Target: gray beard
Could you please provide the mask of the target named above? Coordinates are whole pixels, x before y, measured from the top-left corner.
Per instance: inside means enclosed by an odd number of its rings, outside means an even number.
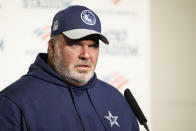
[[[54,68],[56,72],[66,80],[71,83],[74,84],[74,83],[77,84],[83,85],[87,83],[93,76],[94,75],[94,71],[88,71],[90,72],[83,71],[79,71],[77,72],[73,69],[66,68],[66,67],[62,58],[63,57],[59,57],[59,58],[53,60]]]

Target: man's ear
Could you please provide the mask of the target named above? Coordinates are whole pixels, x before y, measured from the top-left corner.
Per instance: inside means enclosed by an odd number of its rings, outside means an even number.
[[[53,55],[55,50],[54,47],[54,40],[50,39],[48,42],[48,51],[50,55]]]
[[[55,50],[54,44],[54,40],[50,39],[48,42],[48,58],[47,62],[49,66],[53,68],[53,62]]]

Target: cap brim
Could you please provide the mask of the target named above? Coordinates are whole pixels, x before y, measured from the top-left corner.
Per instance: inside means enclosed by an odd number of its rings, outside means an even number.
[[[105,36],[98,32],[93,30],[83,29],[73,29],[75,30],[71,30],[63,32],[62,33],[71,39],[80,39],[89,35],[96,34],[100,36],[100,38],[99,36],[100,40],[106,44],[109,44],[109,42],[107,38]]]

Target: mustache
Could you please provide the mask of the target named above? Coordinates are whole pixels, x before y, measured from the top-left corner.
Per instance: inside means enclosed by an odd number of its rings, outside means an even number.
[[[90,67],[92,66],[92,63],[89,61],[81,61],[77,63],[73,66],[75,66],[86,65]]]

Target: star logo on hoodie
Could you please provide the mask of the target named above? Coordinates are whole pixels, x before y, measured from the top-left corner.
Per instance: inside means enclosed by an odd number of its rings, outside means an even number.
[[[108,120],[109,120],[111,127],[113,127],[113,125],[117,125],[119,128],[120,126],[117,121],[118,117],[119,116],[113,116],[109,110],[108,112],[108,116],[103,116]]]

